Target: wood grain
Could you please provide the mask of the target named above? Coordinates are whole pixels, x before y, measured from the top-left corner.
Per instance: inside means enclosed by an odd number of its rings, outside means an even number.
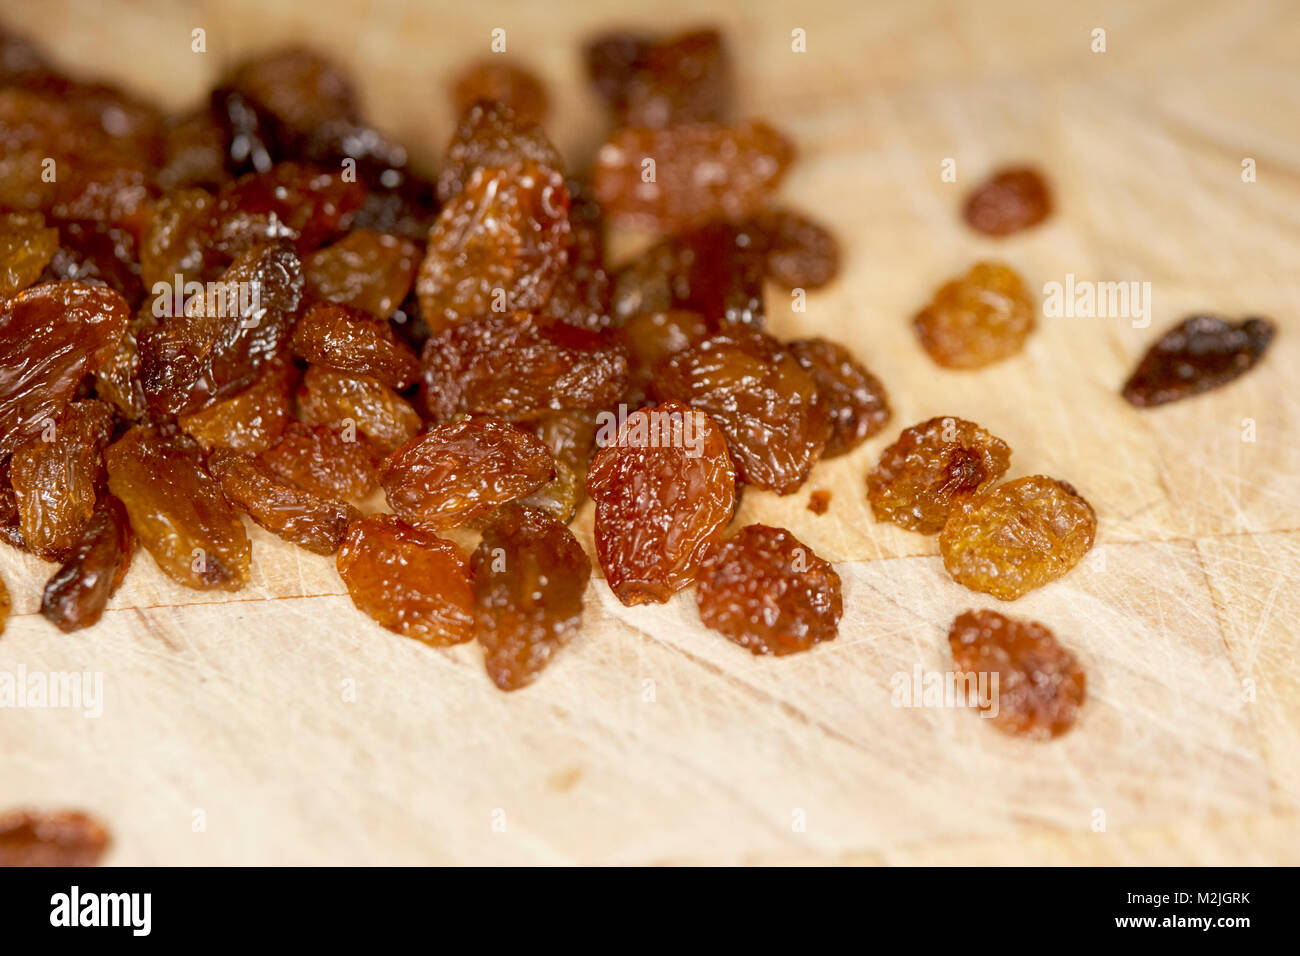
[[[0,644],[0,670],[102,672],[104,713],[0,709],[0,806],[70,804],[100,813],[115,834],[109,863],[1293,863],[1300,844],[1300,405],[1294,371],[1300,364],[1300,147],[1297,7],[1289,2],[1000,3],[763,3],[717,9],[735,51],[745,111],[767,115],[798,138],[802,156],[781,197],[830,223],[845,243],[845,273],[798,315],[768,293],[776,333],[826,333],[848,344],[888,385],[896,414],[887,431],[850,456],[820,465],[806,489],[787,498],[747,492],[739,520],[782,524],[839,565],[847,607],[840,640],[794,659],[758,661],[700,626],[690,594],[659,608],[624,609],[593,581],[582,633],[534,688],[508,696],[492,689],[473,646],[438,652],[380,630],[352,608],[330,563],[254,530],[255,582],[234,596],[182,590],[142,557],[96,629],[64,637],[34,613],[48,565],[3,549],[0,572],[15,596],[15,614]],[[620,4],[318,2],[292,5],[233,0],[166,4],[9,0],[4,17],[46,41],[58,57],[184,108],[239,54],[292,40],[322,46],[355,69],[371,116],[431,165],[451,132],[446,79],[504,26],[511,55],[539,70],[553,90],[555,139],[579,163],[600,137],[600,118],[578,72],[580,39],[609,23],[694,24],[688,3],[667,0],[637,14]],[[1081,567],[1008,609],[1049,624],[1087,666],[1091,698],[1075,731],[1048,746],[1008,740],[968,712],[892,706],[892,675],[945,666],[944,632],[956,612],[997,603],[958,588],[943,571],[934,540],[873,523],[862,494],[863,474],[901,427],[939,413],[976,419],[1013,445],[1012,475],[1047,473],[1075,483],[1100,513],[1099,546]],[[1012,262],[1036,288],[1065,278],[1151,281],[1154,320],[1045,318],[1022,355],[978,374],[937,371],[915,344],[907,321],[939,281],[991,255]],[[1267,361],[1233,387],[1170,407],[1138,413],[1118,399],[1118,385],[1157,331],[1193,311],[1271,315],[1281,330]],[[956,215],[965,190],[996,164],[1025,159],[1050,171],[1060,208],[1044,228],[1000,242],[972,235]],[[813,487],[834,492],[827,516],[805,509]],[[190,53],[192,28],[207,30],[208,54]],[[1090,52],[1092,28],[1107,29],[1107,53]],[[808,53],[790,52],[793,28],[807,30]],[[958,183],[940,181],[940,162],[956,159]],[[1241,181],[1244,157],[1257,160],[1258,182]]]

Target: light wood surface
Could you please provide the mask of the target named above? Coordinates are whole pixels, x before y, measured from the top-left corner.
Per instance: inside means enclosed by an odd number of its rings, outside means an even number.
[[[843,276],[796,315],[770,290],[771,327],[780,335],[821,331],[849,344],[888,385],[896,415],[888,430],[852,455],[819,466],[805,490],[787,498],[749,492],[740,519],[782,524],[836,564],[845,582],[845,616],[837,642],[786,660],[757,659],[701,627],[689,592],[663,607],[624,608],[595,580],[581,634],[532,689],[506,696],[488,684],[475,646],[437,652],[383,631],[353,609],[330,562],[254,530],[255,582],[237,595],[184,591],[142,556],[96,629],[64,637],[34,612],[50,566],[3,548],[0,569],[17,605],[0,645],[0,670],[103,672],[103,717],[62,711],[0,710],[0,804],[77,805],[102,815],[116,838],[108,863],[1300,863],[1300,410],[1295,369],[1300,366],[1300,7],[1278,2],[907,3],[741,3],[709,6],[733,43],[745,112],[765,115],[799,139],[801,158],[781,197],[832,225],[845,245]],[[636,15],[627,4],[316,2],[96,3],[8,0],[5,19],[42,37],[59,57],[186,107],[236,55],[289,40],[316,44],[353,66],[374,120],[433,162],[451,133],[445,80],[504,26],[510,54],[541,72],[552,88],[556,142],[580,162],[600,136],[600,118],[579,74],[580,40],[609,23],[699,24],[687,3],[660,0]],[[1012,476],[1044,473],[1072,481],[1099,511],[1097,550],[1067,577],[1008,606],[961,589],[945,575],[934,540],[873,523],[862,492],[865,472],[902,427],[939,413],[976,419],[1013,445]],[[1074,732],[1048,745],[1009,740],[966,711],[894,708],[889,687],[894,673],[945,668],[947,624],[969,607],[992,607],[1049,624],[1087,667],[1090,699]],[[978,374],[938,371],[915,344],[908,320],[939,282],[990,255],[1013,263],[1034,286],[1076,278],[1152,282],[1154,324],[1137,330],[1128,319],[1044,319],[1022,355]],[[1118,387],[1149,340],[1192,310],[1272,316],[1281,330],[1266,362],[1230,389],[1141,413],[1119,400]],[[1047,226],[1002,242],[977,237],[957,216],[963,193],[993,166],[1020,159],[1039,162],[1055,183],[1059,210]],[[828,515],[805,510],[812,488],[834,492]],[[208,54],[190,53],[192,28],[207,30]],[[807,30],[807,53],[790,52],[792,29]],[[958,183],[940,181],[944,158],[956,159]],[[1107,52],[1090,52],[1095,27],[1107,30]],[[1257,161],[1257,182],[1241,181],[1243,158]],[[589,546],[589,510],[576,526]]]

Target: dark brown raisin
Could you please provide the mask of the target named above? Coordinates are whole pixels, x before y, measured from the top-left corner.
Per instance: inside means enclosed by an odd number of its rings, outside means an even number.
[[[760,211],[753,220],[751,229],[760,236],[765,248],[767,273],[774,280],[787,288],[816,289],[829,283],[838,274],[840,257],[838,243],[828,229],[799,213],[782,209]]]
[[[717,30],[703,29],[663,39],[620,33],[600,36],[586,46],[586,68],[592,83],[611,111],[615,125],[660,128],[683,123],[726,120],[732,107],[732,83],[731,66],[725,42]]]
[[[980,262],[963,276],[946,283],[936,292],[932,302],[914,318],[914,327],[923,347],[937,364],[947,368],[970,369],[980,368],[1018,353],[1035,326],[1035,304],[1022,279],[1013,269],[1001,263]]]
[[[101,494],[91,519],[69,557],[49,580],[44,589],[41,606],[41,614],[62,631],[69,633],[95,624],[100,618],[108,601],[124,579],[135,549],[135,536],[123,505],[111,494]]]
[[[367,190],[365,184],[345,178],[342,169],[331,171],[304,164],[284,162],[265,173],[250,174],[225,187],[218,196],[214,205],[209,241],[215,249],[228,257],[239,257],[251,247],[273,240],[289,240],[301,256],[332,241],[350,229],[357,211],[363,206]]]
[[[133,309],[143,301],[145,291],[140,275],[136,239],[126,228],[93,221],[64,221],[58,221],[59,245],[42,275],[44,281],[73,280],[104,283],[120,292]]]
[[[209,109],[204,108],[187,113],[174,119],[168,126],[165,142],[165,160],[156,177],[157,185],[164,190],[197,187],[220,189],[229,182],[230,177],[225,164],[226,144],[223,128],[215,121]]]
[[[567,183],[571,199],[569,215],[570,235],[568,250],[568,268],[558,278],[545,307],[547,314],[573,325],[595,331],[611,326],[611,275],[606,266],[604,246],[604,216],[586,184],[571,178]]]
[[[1234,323],[1215,316],[1191,316],[1160,337],[1148,350],[1124,386],[1122,394],[1129,403],[1138,407],[1149,407],[1175,401],[1226,385],[1247,372],[1262,358],[1275,333],[1275,326],[1268,320],[1253,318]]]
[[[324,425],[343,430],[350,424],[367,437],[384,452],[391,452],[414,436],[421,428],[421,420],[413,407],[392,389],[372,377],[356,377],[311,364],[305,372],[297,395],[300,418],[309,425]]]
[[[80,867],[97,865],[110,842],[108,832],[98,820],[81,811],[42,811],[19,809],[0,814],[0,867]]]
[[[977,231],[992,236],[1005,236],[1039,224],[1049,216],[1052,210],[1052,201],[1049,188],[1037,170],[1027,167],[1015,167],[998,171],[974,190],[968,198],[964,210],[964,216],[968,224]]]
[[[837,638],[842,609],[841,580],[831,565],[784,529],[753,523],[711,549],[699,574],[696,595],[702,623],[755,654],[783,655],[811,649],[812,645]]]
[[[419,360],[409,345],[397,335],[389,321],[353,307],[331,302],[317,302],[298,321],[292,334],[292,347],[295,354],[309,362],[355,376],[370,376],[391,387],[401,389],[416,379],[419,369]]]
[[[173,290],[179,274],[182,279],[181,296],[185,295],[184,284],[188,281],[203,281],[219,276],[218,256],[209,247],[210,229],[216,199],[202,188],[185,188],[173,191],[159,198],[151,207],[151,216],[140,247],[141,277],[147,288],[158,293],[167,294],[156,287],[160,282]],[[178,314],[184,309],[173,302],[173,314]]]
[[[883,384],[853,358],[843,346],[823,338],[811,338],[790,342],[787,347],[803,368],[811,374],[829,413],[831,424],[831,433],[822,455],[824,459],[846,454],[883,429],[891,414]]]

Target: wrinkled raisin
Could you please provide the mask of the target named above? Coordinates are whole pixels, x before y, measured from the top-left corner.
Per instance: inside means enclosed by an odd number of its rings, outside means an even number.
[[[843,346],[823,338],[812,338],[790,342],[787,347],[803,368],[811,374],[830,416],[832,430],[821,457],[830,458],[847,453],[881,430],[889,420],[891,414],[883,384],[853,358]]]
[[[335,428],[345,427],[350,422],[384,452],[391,452],[414,436],[420,429],[421,421],[415,409],[392,389],[375,379],[367,376],[352,376],[312,364],[307,368],[297,395],[300,418],[309,425],[326,425]]]
[[[953,512],[940,534],[939,543],[945,566],[955,581],[972,590],[988,593],[1002,600],[1012,600],[1069,572],[1093,545],[1098,523],[1093,509],[1070,484],[1040,475],[1025,477],[994,486]]]
[[[724,40],[716,30],[703,29],[663,39],[622,33],[599,36],[588,44],[585,53],[586,69],[594,86],[611,111],[614,125],[660,128],[683,123],[726,120],[733,104],[731,65]]]
[[[594,532],[598,559],[611,590],[623,604],[662,603],[693,582],[704,555],[732,517],[736,494],[735,474],[722,430],[704,413],[673,401],[637,411],[625,418],[613,442],[595,453],[587,479],[587,491],[596,504]]]
[[[98,820],[80,811],[40,811],[21,809],[0,814],[0,867],[80,867],[97,865],[110,842],[107,830]]]
[[[377,486],[382,454],[363,434],[348,436],[335,426],[327,425],[309,426],[299,422],[290,422],[278,443],[261,454],[261,460],[283,479],[320,497],[347,500],[362,500]]]
[[[354,520],[336,556],[337,569],[357,607],[387,629],[438,647],[469,641],[474,635],[473,590],[465,557],[454,544],[428,531],[412,527],[392,514],[381,514]]]
[[[22,551],[28,551],[26,543],[22,536],[17,498],[10,481],[10,459],[0,459],[0,540]]]
[[[836,638],[842,611],[841,580],[830,564],[784,529],[754,523],[740,530],[736,535],[715,545],[707,556],[697,579],[697,601],[702,623],[755,654],[784,655],[810,649],[813,645]]]
[[[1052,206],[1050,190],[1040,174],[1034,168],[1016,167],[998,171],[974,190],[968,198],[964,210],[964,216],[968,224],[977,231],[992,236],[1005,236],[1039,224],[1051,214]]]
[[[1251,369],[1263,356],[1275,333],[1275,326],[1267,320],[1254,318],[1235,323],[1211,316],[1191,316],[1160,337],[1148,350],[1124,386],[1122,394],[1129,403],[1138,407],[1149,407],[1175,401],[1226,385]]]
[[[996,710],[991,718],[994,726],[1005,733],[1035,739],[1050,739],[1067,732],[1075,723],[1086,697],[1086,676],[1073,653],[1059,644],[1050,630],[1037,622],[1012,619],[992,611],[967,611],[957,616],[947,634],[956,674],[967,676],[968,686],[973,686],[981,674],[991,683],[996,677]]]
[[[178,417],[178,423],[184,431],[196,439],[206,452],[216,448],[226,448],[245,453],[255,453],[265,450],[277,441],[289,422],[291,400],[296,378],[296,367],[288,358],[277,358],[263,367],[257,380],[245,390],[192,414]]]
[[[584,593],[591,576],[591,562],[569,529],[556,519],[530,508],[509,507],[485,529],[481,543],[470,558],[474,581],[476,637],[484,649],[486,670],[497,687],[505,691],[520,689],[533,681],[580,624]]]
[[[950,416],[933,418],[905,429],[896,441],[883,451],[877,464],[867,477],[867,494],[875,520],[891,522],[905,529],[924,534],[939,533],[955,508],[989,486],[1007,471],[1012,451],[1006,443],[972,422]]]
[[[108,601],[124,579],[135,549],[135,536],[123,505],[115,496],[102,494],[93,515],[68,558],[49,580],[43,590],[41,614],[62,631],[71,632],[93,625],[99,620]]]
[[[137,339],[138,333],[157,324],[151,313],[142,310],[130,321],[115,350],[106,362],[94,372],[95,389],[97,397],[111,405],[126,421],[135,422],[145,418],[148,412],[147,403],[139,373],[140,367]]]
[[[823,489],[816,489],[810,493],[807,508],[811,512],[819,516],[827,513],[831,501],[832,495],[830,491]]]
[[[1035,304],[1020,276],[1005,264],[980,262],[965,275],[948,282],[937,291],[931,303],[914,318],[914,327],[923,347],[937,364],[947,368],[974,369],[983,367],[1018,353],[1035,326]]]
[[[821,399],[814,379],[778,341],[752,328],[737,325],[729,331],[714,334],[661,363],[651,386],[652,397],[686,403],[707,412],[725,432],[739,481],[782,494],[790,494],[803,483],[820,456],[831,430],[828,406]]]
[[[411,347],[397,335],[389,321],[358,309],[337,303],[319,302],[310,307],[298,321],[292,335],[292,347],[295,354],[311,363],[356,376],[370,376],[391,387],[400,389],[414,381],[419,371],[419,361]]]
[[[547,182],[564,171],[560,155],[537,122],[519,115],[507,104],[499,102],[474,102],[461,116],[449,146],[437,186],[438,200],[445,205],[462,192],[477,168],[484,167],[510,171],[520,175],[527,168],[536,168]]]
[[[181,584],[196,589],[239,590],[248,580],[252,550],[243,522],[226,501],[218,482],[205,470],[198,445],[186,436],[162,433],[148,426],[135,426],[105,451],[109,489],[123,502],[139,540],[164,572]]]
[[[59,247],[59,233],[57,229],[46,227],[44,216],[38,212],[0,214],[0,301],[32,285],[36,281]]]
[[[536,437],[498,419],[478,418],[440,425],[411,440],[388,458],[380,477],[389,504],[398,515],[409,522],[435,530],[457,527],[489,514],[500,506],[538,489],[554,476],[554,462],[545,445]]]
[[[452,103],[457,115],[463,115],[481,100],[505,104],[523,122],[539,123],[545,119],[548,105],[545,89],[537,77],[519,65],[504,61],[497,55],[474,62],[461,71],[452,84]]]
[[[739,220],[758,211],[775,191],[794,157],[794,147],[783,135],[759,120],[727,126],[714,123],[694,123],[661,129],[631,128],[620,130],[599,150],[592,178],[595,195],[609,216],[626,224],[665,231],[678,231],[718,219]],[[655,162],[655,182],[643,181],[645,159]]]
[[[387,319],[396,311],[412,288],[419,261],[419,247],[410,240],[370,230],[358,229],[333,244],[310,255],[303,263],[307,290],[319,298],[361,309],[379,318]]]

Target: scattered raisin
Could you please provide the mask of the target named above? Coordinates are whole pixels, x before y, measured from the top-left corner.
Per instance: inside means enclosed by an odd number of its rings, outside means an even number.
[[[847,453],[881,430],[889,420],[891,414],[883,384],[854,359],[843,346],[823,338],[810,338],[790,342],[787,347],[804,369],[812,375],[822,400],[826,404],[831,422],[831,433],[822,454],[822,458],[831,458]]]
[[[355,376],[369,376],[393,388],[402,389],[416,379],[419,369],[419,360],[409,345],[397,335],[389,321],[353,307],[333,302],[317,302],[298,321],[292,335],[292,347],[295,354],[309,362]]]
[[[336,428],[345,427],[350,422],[384,452],[391,452],[414,436],[420,429],[421,421],[415,409],[395,391],[372,377],[347,375],[321,366],[310,365],[304,374],[297,396],[300,418],[309,425],[326,425]]]
[[[385,628],[438,647],[471,640],[474,633],[474,596],[468,565],[458,547],[430,532],[412,527],[394,515],[380,514],[353,521],[336,557],[338,571],[355,605]]]
[[[587,479],[587,491],[596,504],[594,532],[598,559],[611,590],[623,604],[662,603],[693,581],[705,553],[732,517],[736,494],[735,473],[722,430],[704,413],[673,401],[631,413],[621,425],[613,442],[595,453]]]
[[[974,190],[967,200],[964,211],[965,220],[976,231],[993,236],[1005,236],[1039,224],[1051,214],[1052,198],[1047,184],[1034,168],[1016,167],[998,171]]]
[[[1263,356],[1275,333],[1275,326],[1265,319],[1251,318],[1235,323],[1216,317],[1200,315],[1189,317],[1160,337],[1148,350],[1124,386],[1122,394],[1129,403],[1137,407],[1149,407],[1179,400],[1226,385],[1251,369]]]
[[[891,522],[910,531],[926,534],[938,533],[957,506],[969,500],[1004,474],[1010,463],[1011,450],[1006,443],[972,422],[949,416],[933,418],[905,429],[897,440],[883,451],[877,464],[867,477],[867,494],[875,520]]]
[[[981,262],[974,266],[966,275],[948,282],[937,291],[931,303],[914,318],[914,327],[923,347],[936,363],[945,368],[974,369],[983,367],[1018,353],[1035,325],[1035,305],[1021,277],[1009,267],[1001,263]]]
[[[348,436],[336,427],[324,424],[311,426],[298,422],[290,422],[281,438],[275,445],[261,454],[261,460],[276,474],[285,480],[321,498],[360,501],[376,488],[383,455],[363,434]]]
[[[1075,566],[1094,543],[1097,525],[1095,512],[1070,484],[1040,475],[1021,478],[992,487],[952,513],[940,534],[939,542],[946,569],[959,584],[976,591],[991,594],[1001,600],[1012,600],[1063,575]]]
[[[361,309],[379,318],[387,319],[396,311],[412,288],[419,261],[419,247],[411,240],[366,229],[357,229],[333,244],[310,255],[303,263],[307,291],[319,298]]]
[[[841,581],[834,568],[786,530],[753,523],[711,549],[699,573],[696,596],[702,623],[757,655],[783,655],[808,650],[814,645],[838,637],[838,624],[842,614]]]
[[[0,214],[0,301],[34,284],[59,247],[59,233],[57,229],[46,227],[44,216],[38,212]]]
[[[545,90],[537,77],[524,68],[494,56],[476,61],[461,71],[452,85],[452,103],[456,113],[462,116],[481,100],[505,104],[521,122],[540,123],[546,118],[548,104]]]
[[[591,575],[591,562],[566,525],[539,511],[522,507],[509,507],[484,530],[482,541],[471,557],[475,603],[476,638],[485,651],[485,666],[492,681],[503,691],[520,689],[533,681],[580,624],[583,596]]]
[[[610,110],[615,126],[662,128],[684,123],[727,120],[732,107],[732,84],[731,65],[724,40],[716,30],[703,29],[664,39],[621,33],[603,35],[587,44],[585,60],[589,77]]]
[[[99,620],[108,601],[124,579],[135,549],[135,536],[122,503],[113,495],[103,494],[99,499],[93,515],[69,557],[49,580],[44,589],[41,606],[41,614],[62,631],[68,633],[93,625]]]
[[[1051,631],[1037,622],[1012,619],[992,611],[965,611],[955,619],[947,635],[957,675],[996,675],[996,713],[992,718],[994,727],[1006,733],[1033,739],[1050,739],[1065,733],[1074,725],[1086,697],[1086,676],[1074,655],[1058,643]]]
[[[832,496],[830,491],[822,489],[816,489],[810,493],[807,508],[811,512],[819,516],[827,513]]]
[[[102,824],[88,814],[78,811],[39,811],[21,809],[0,814],[0,867],[80,867],[97,865],[110,842],[108,832]]]

